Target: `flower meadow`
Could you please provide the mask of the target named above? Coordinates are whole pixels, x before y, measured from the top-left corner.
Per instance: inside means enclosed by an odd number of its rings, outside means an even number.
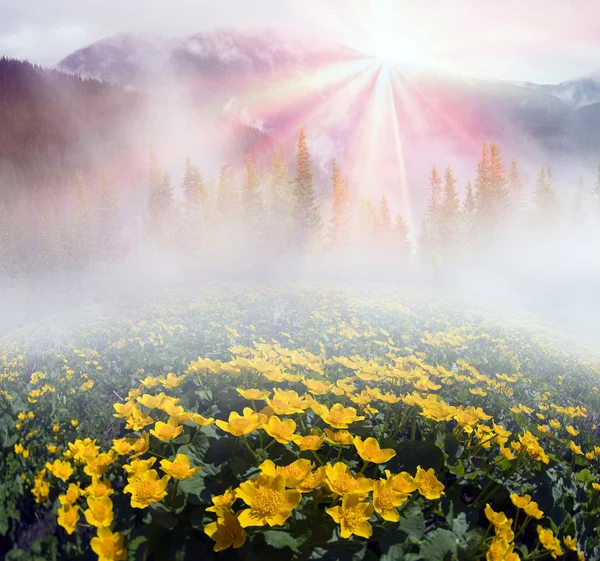
[[[53,345],[23,330],[3,339],[0,354],[0,553],[8,560],[88,559],[101,561],[210,559],[251,561],[284,554],[287,559],[466,560],[600,559],[600,359],[553,333],[523,319],[500,319],[455,303],[389,288],[378,290],[236,285],[204,288],[193,298],[166,295],[145,306],[125,307],[117,317],[91,317]]]

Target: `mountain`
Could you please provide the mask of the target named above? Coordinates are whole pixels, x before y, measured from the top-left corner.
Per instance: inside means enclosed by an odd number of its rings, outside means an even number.
[[[158,137],[170,136],[165,148],[184,150],[191,138],[201,143],[198,123],[193,120],[202,114],[203,124],[221,116],[259,131],[256,144],[246,146],[264,170],[277,146],[292,154],[299,126],[306,126],[318,174],[327,179],[329,160],[334,155],[341,161],[351,187],[374,182],[384,190],[397,190],[398,181],[424,185],[431,164],[453,165],[460,175],[472,175],[483,140],[495,140],[502,146],[507,160],[516,156],[530,185],[541,164],[552,164],[558,181],[573,181],[569,175],[591,169],[600,154],[600,128],[594,125],[597,108],[594,103],[600,87],[595,77],[552,85],[490,81],[431,69],[405,68],[378,69],[378,61],[370,60],[348,48],[322,40],[306,40],[280,36],[276,33],[248,34],[226,29],[176,38],[123,34],[111,37],[78,50],[58,63],[58,69],[136,89],[155,100],[155,120],[166,123]],[[390,169],[400,156],[406,165],[404,170]],[[214,166],[217,156],[204,158],[206,166]],[[417,205],[425,190],[415,189]],[[205,155],[205,148],[195,148],[195,154]],[[382,84],[388,84],[389,92],[383,93]],[[232,142],[219,139],[226,147]],[[372,137],[370,146],[362,141]]]
[[[548,85],[541,85],[535,86],[539,91],[558,98],[566,103],[573,108],[577,109],[600,102],[600,71],[598,73],[579,79],[562,82],[558,84]]]

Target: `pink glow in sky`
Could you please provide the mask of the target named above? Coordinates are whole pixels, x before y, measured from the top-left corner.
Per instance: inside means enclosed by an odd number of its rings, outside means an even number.
[[[78,48],[112,34],[127,31],[177,36],[219,27],[231,27],[248,31],[273,28],[284,29],[301,36],[319,35],[363,49],[389,53],[398,52],[398,58],[407,63],[440,67],[470,75],[480,75],[500,79],[553,83],[600,71],[600,3],[595,0],[566,1],[562,0],[509,0],[501,2],[489,2],[485,0],[285,0],[218,0],[176,0],[150,4],[143,0],[105,0],[91,3],[72,0],[0,0],[3,5],[0,21],[0,54],[51,65]]]

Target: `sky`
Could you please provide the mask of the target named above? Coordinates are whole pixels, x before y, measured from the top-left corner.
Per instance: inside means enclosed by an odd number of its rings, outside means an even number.
[[[277,29],[302,36],[321,35],[383,58],[391,58],[426,66],[435,66],[471,75],[506,80],[554,83],[600,72],[600,3],[595,0],[504,0],[500,2],[481,0],[172,0],[150,3],[146,0],[103,0],[99,2],[75,0],[0,0],[0,54],[50,66],[77,49],[118,32],[131,32],[178,36],[224,27],[247,31]]]

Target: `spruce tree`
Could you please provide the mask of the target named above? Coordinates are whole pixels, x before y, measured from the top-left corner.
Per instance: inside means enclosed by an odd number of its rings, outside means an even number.
[[[409,230],[408,225],[399,212],[396,216],[394,223],[394,234],[397,241],[399,254],[401,261],[405,261],[410,257],[412,250],[409,234]]]
[[[332,246],[337,249],[346,245],[348,241],[348,237],[350,206],[350,202],[343,176],[337,165],[335,157],[332,162],[332,173],[331,178],[333,186],[332,219]]]
[[[301,128],[299,134],[296,153],[296,161],[297,171],[294,188],[295,208],[296,238],[298,247],[305,247],[314,237],[318,232],[321,226],[319,212],[316,203],[316,196],[313,184],[313,175],[311,171],[311,159],[307,144],[305,130]]]
[[[98,238],[97,241],[98,249],[102,252],[108,252],[117,249],[119,244],[122,221],[119,215],[119,206],[117,196],[104,166],[101,166],[98,178],[98,189],[99,199],[97,211]]]

